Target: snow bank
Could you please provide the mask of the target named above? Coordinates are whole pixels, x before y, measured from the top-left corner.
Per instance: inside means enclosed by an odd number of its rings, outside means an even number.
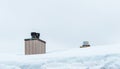
[[[120,69],[120,52],[119,48],[120,50],[120,45],[110,45],[106,46],[97,46],[86,48],[82,48],[68,49],[60,51],[51,52],[46,54],[36,55],[21,55],[1,54],[0,61],[0,69]]]
[[[22,69],[20,68],[19,67],[10,65],[9,67],[9,65],[1,64],[0,65],[0,69]]]

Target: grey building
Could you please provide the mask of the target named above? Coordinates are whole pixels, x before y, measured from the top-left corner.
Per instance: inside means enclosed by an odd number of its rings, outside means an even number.
[[[83,45],[79,47],[81,48],[90,47],[90,45],[88,41],[83,41]]]

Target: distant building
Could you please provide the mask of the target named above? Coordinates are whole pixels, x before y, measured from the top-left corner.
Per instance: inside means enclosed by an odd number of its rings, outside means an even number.
[[[88,41],[84,41],[82,46],[79,47],[81,48],[90,47],[90,45]]]
[[[31,38],[27,39],[23,39],[25,40],[25,55],[29,55],[38,54],[45,54],[46,52],[46,42],[40,39],[39,40],[40,34],[35,32],[31,32]]]

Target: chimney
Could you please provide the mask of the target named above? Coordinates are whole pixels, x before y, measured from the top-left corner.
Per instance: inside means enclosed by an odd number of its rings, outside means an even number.
[[[34,39],[39,39],[40,33],[32,32],[31,33],[31,38]]]

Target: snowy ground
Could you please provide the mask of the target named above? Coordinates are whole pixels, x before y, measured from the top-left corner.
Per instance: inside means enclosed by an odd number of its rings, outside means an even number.
[[[0,69],[120,69],[120,46],[119,44],[117,45],[100,46],[95,46],[88,48],[78,48],[62,50],[61,51],[49,52],[47,54],[37,55],[28,55],[30,56],[22,55],[18,55],[4,54],[0,54],[1,55],[0,58]]]

